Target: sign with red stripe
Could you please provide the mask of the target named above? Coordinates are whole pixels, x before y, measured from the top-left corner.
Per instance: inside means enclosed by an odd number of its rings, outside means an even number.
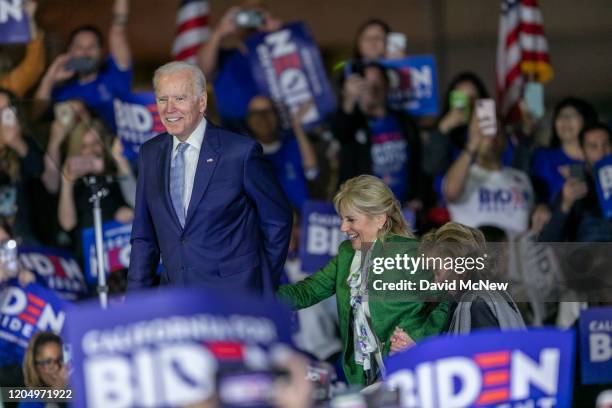
[[[427,340],[406,351],[390,357],[384,362],[387,370],[386,383],[393,388],[400,388],[401,407],[462,407],[466,406],[485,407],[493,406],[570,407],[574,358],[574,332],[547,329],[543,330],[509,332],[493,331],[484,331],[457,337],[438,337]]]

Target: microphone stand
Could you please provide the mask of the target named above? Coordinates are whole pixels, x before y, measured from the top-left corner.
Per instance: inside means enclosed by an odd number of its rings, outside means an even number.
[[[109,193],[108,188],[104,187],[104,180],[100,180],[95,176],[87,176],[82,179],[90,189],[92,194],[88,201],[93,204],[94,228],[95,236],[96,258],[96,265],[98,281],[98,286],[97,288],[101,307],[106,310],[108,303],[108,287],[106,281],[106,276],[105,269],[106,261],[105,257],[106,253],[103,246],[103,238],[102,213],[100,204],[102,199],[106,197]]]

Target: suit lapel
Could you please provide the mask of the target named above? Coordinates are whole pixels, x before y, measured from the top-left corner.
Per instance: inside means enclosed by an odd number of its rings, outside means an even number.
[[[188,208],[185,224],[187,226],[204,194],[216,167],[220,151],[219,133],[217,128],[208,121],[203,141],[198,160],[193,188]]]
[[[180,222],[172,204],[170,193],[170,171],[172,148],[172,136],[166,133],[167,137],[164,143],[161,144],[158,155],[158,168],[160,172],[158,179],[160,182],[160,192],[167,211],[177,227],[177,228],[181,229]]]

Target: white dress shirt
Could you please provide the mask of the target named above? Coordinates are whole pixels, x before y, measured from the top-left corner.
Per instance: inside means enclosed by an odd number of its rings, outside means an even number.
[[[184,153],[185,166],[184,179],[184,190],[183,203],[185,214],[187,214],[188,208],[192,193],[198,161],[207,123],[204,117],[192,134],[187,139],[185,142],[189,145]],[[177,153],[177,149],[180,141],[176,136],[173,136],[172,164],[173,164]]]

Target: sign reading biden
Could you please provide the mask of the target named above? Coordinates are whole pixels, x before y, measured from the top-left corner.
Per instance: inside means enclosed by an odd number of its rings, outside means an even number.
[[[438,89],[436,71],[436,64],[434,56],[430,55],[422,55],[418,56],[412,56],[395,60],[383,60],[379,62],[389,70],[388,74],[390,81],[390,88],[388,98],[389,105],[395,109],[400,110],[404,110],[415,116],[420,116],[437,115],[438,111]]]
[[[141,144],[142,144],[154,136],[165,131],[164,127],[159,116],[156,104],[155,96],[153,92],[141,92],[123,96],[119,99],[114,99],[114,107],[115,119],[117,126],[117,133],[122,141],[124,148],[124,154],[127,159],[132,161],[136,159]]]
[[[122,224],[115,221],[111,221],[103,224],[103,242],[104,252],[106,256],[105,261],[105,272],[110,273],[122,269],[128,269],[131,249],[130,239],[132,224]],[[97,282],[97,263],[95,241],[95,231],[93,227],[82,230],[82,239],[84,264],[86,280],[93,285]]]
[[[24,352],[32,335],[38,331],[52,331],[58,334],[62,331],[66,317],[64,310],[66,304],[54,292],[39,285],[32,283],[25,287],[21,287],[15,278],[0,290],[0,348],[7,348],[7,343],[15,346]]]
[[[491,406],[509,408],[523,407],[544,408],[571,406],[574,332],[547,329],[530,331],[481,332],[459,337],[439,337],[427,340],[406,351],[389,357],[386,361],[387,375],[385,381],[389,387],[400,389],[401,407],[439,408],[478,406]]]
[[[30,41],[30,36],[29,19],[27,14],[24,9],[24,0],[0,0],[0,43],[26,43]]]
[[[304,272],[314,272],[323,267],[330,259],[336,255],[341,242],[347,238],[345,234],[340,231],[341,220],[331,203],[319,201],[306,201],[302,210],[302,221],[301,225],[299,254]]]
[[[70,253],[53,248],[39,247],[19,247],[19,258],[20,262],[23,267],[36,273],[37,277],[43,281],[44,285],[55,291],[64,299],[73,301],[85,296],[87,293],[87,286],[82,272],[78,262],[74,259]]]
[[[596,188],[600,204],[604,217],[608,219],[612,219],[612,155],[609,155],[596,163],[594,167],[595,180]]]
[[[290,313],[279,304],[265,301],[241,294],[239,303],[236,292],[224,293],[217,290],[168,288],[163,291],[137,293],[128,296],[125,303],[112,310],[101,310],[97,303],[82,304],[69,310],[67,329],[73,352],[74,369],[71,381],[76,395],[75,407],[151,407],[184,406],[204,402],[213,395],[215,388],[215,376],[218,370],[270,370],[270,351],[280,344],[291,344]]]
[[[306,113],[302,124],[306,128],[310,128],[322,122],[328,114],[335,110],[335,99],[322,62],[318,48],[306,26],[302,23],[297,22],[286,25],[278,31],[267,33],[262,33],[249,37],[246,42],[249,52],[249,59],[255,81],[260,93],[269,96],[274,102],[281,114],[282,126],[286,129],[290,128],[290,115],[295,112],[304,104],[313,99],[314,103]]]
[[[579,323],[580,343],[581,376],[583,384],[604,384],[612,382],[612,307],[604,308],[591,308],[581,311]]]

